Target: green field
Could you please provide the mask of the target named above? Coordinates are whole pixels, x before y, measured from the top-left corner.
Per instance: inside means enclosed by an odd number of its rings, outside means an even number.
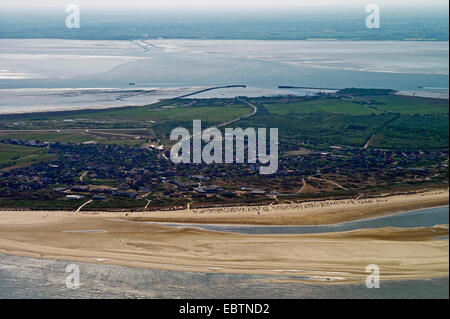
[[[448,100],[390,95],[378,95],[370,90],[371,95],[364,95],[364,91],[354,96],[334,96],[294,98],[278,98],[252,99],[253,103],[258,103],[258,113],[254,116],[236,123],[235,126],[246,127],[278,127],[281,141],[280,147],[285,150],[295,149],[299,146],[306,146],[310,148],[325,148],[334,145],[363,147],[371,139],[367,147],[412,149],[423,148],[427,149],[444,147],[448,146],[449,132],[448,115],[449,111]]]
[[[380,111],[367,106],[339,99],[317,99],[298,103],[282,104],[266,104],[265,107],[271,113],[279,115],[286,115],[292,113],[328,113],[337,114],[360,115],[376,114],[383,113]]]
[[[201,119],[206,121],[219,122],[228,120],[249,113],[249,106],[239,105],[231,105],[209,106],[209,105],[194,107],[188,107],[174,103],[170,103],[166,105],[157,104],[153,106],[135,107],[112,109],[102,111],[85,113],[81,112],[75,116],[79,118],[102,121],[114,120],[131,121],[159,121],[186,120]],[[62,116],[55,116],[54,119],[72,119],[69,114]]]
[[[109,124],[114,124],[119,125],[123,123],[129,125],[135,123],[142,123],[148,121],[171,121],[200,119],[205,121],[216,122],[223,122],[252,112],[247,105],[237,103],[233,100],[185,100],[167,101],[145,106],[116,108],[97,110],[89,110],[58,112],[29,114],[7,115],[0,116],[0,124],[6,125],[14,122],[16,127],[25,124],[29,126],[34,124],[38,127],[41,122],[48,128],[52,128],[63,123],[65,127],[78,128],[79,124],[85,126],[92,125],[97,128]]]
[[[375,97],[376,102],[383,103],[374,106],[381,111],[393,113],[399,113],[403,115],[419,115],[442,114],[449,114],[449,104],[448,100],[440,99],[431,99],[416,97],[396,96],[379,96]]]
[[[0,139],[10,139],[29,140],[33,140],[53,142],[65,142],[80,143],[91,140],[88,137],[81,134],[66,133],[48,132],[20,132],[16,131],[12,132],[8,132],[2,131],[0,134]]]
[[[202,121],[213,122],[225,122],[250,113],[248,106],[240,105],[232,105],[225,107],[200,107],[188,108],[184,107],[180,108],[172,108],[160,110],[147,111],[148,118],[157,121],[191,121],[197,119],[201,119]]]
[[[54,155],[47,154],[43,149],[39,148],[26,146],[12,145],[0,143],[0,168],[17,165],[27,165],[51,159]]]
[[[324,98],[308,100],[296,103],[281,103],[265,104],[266,109],[271,113],[281,115],[286,115],[292,113],[326,113],[337,114],[360,115],[364,115],[386,113],[397,113],[405,115],[410,115],[445,114],[449,114],[449,108],[447,100],[387,95],[382,96],[376,96],[356,97],[352,100],[339,98],[329,99]]]

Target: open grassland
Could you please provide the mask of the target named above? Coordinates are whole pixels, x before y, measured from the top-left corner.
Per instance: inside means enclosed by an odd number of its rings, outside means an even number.
[[[169,121],[201,119],[206,121],[219,122],[229,120],[249,113],[249,106],[239,105],[227,105],[225,104],[213,106],[206,105],[198,106],[185,106],[181,103],[169,103],[166,105],[159,103],[150,106],[122,108],[118,109],[100,110],[98,112],[77,114],[77,118],[82,117],[88,119],[102,121],[115,120],[162,121]],[[61,117],[57,116],[56,119],[64,119],[68,116]]]
[[[281,115],[286,115],[292,113],[326,113],[339,114],[358,115],[379,114],[381,111],[349,101],[338,99],[330,99],[326,100],[320,99],[311,100],[302,102],[285,104],[284,103],[268,104],[265,105],[266,109],[271,113]]]
[[[449,113],[448,101],[439,99],[428,99],[426,98],[386,95],[380,96],[360,96],[353,98],[342,98],[326,99],[322,98],[302,101],[294,103],[277,103],[265,104],[266,109],[271,113],[281,115],[286,115],[292,113],[320,113],[341,114],[354,115],[352,116],[386,113],[398,113],[404,115],[418,115],[445,114]]]
[[[375,101],[380,104],[374,105],[378,110],[391,113],[399,113],[403,115],[421,115],[444,114],[449,114],[449,104],[448,100],[440,99],[433,99],[417,97],[397,96],[389,95],[384,96],[379,96],[375,97]]]
[[[62,142],[81,143],[89,140],[88,136],[84,135],[80,132],[79,134],[69,133],[59,133],[55,131],[22,131],[24,132],[16,131],[7,132],[3,130],[0,134],[0,139],[12,139],[25,140],[27,141],[32,140],[54,142]]]
[[[29,147],[25,146],[11,145],[0,143],[0,169],[10,166],[23,166],[47,160],[49,160],[54,157],[53,155],[45,153],[47,152],[41,148]]]
[[[310,148],[325,148],[331,145],[362,147],[369,148],[373,147],[395,149],[428,149],[444,147],[448,146],[449,132],[448,115],[449,111],[448,100],[398,96],[387,94],[383,95],[327,96],[320,97],[251,99],[252,103],[258,104],[258,112],[254,117],[240,121],[235,125],[242,127],[278,127],[283,150],[292,150],[302,146]]]
[[[129,107],[98,110],[87,110],[43,113],[27,114],[6,115],[0,116],[0,127],[9,128],[19,128],[23,127],[32,128],[86,128],[90,127],[101,128],[123,128],[124,125],[131,129],[138,123],[140,127],[147,127],[154,121],[191,121],[195,119],[218,123],[227,121],[250,113],[251,110],[248,105],[237,103],[233,100],[216,100],[170,100],[140,107]]]
[[[44,142],[76,143],[74,144],[89,142],[94,142],[101,144],[135,145],[143,142],[133,138],[144,134],[148,134],[144,131],[139,135],[127,135],[122,131],[116,134],[105,131],[90,131],[78,130],[60,131],[60,132],[47,130],[49,131],[0,131],[0,140],[20,140],[27,141],[34,140]]]

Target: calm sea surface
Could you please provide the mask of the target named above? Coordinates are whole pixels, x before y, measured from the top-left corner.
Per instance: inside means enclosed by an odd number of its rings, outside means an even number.
[[[208,92],[214,97],[241,95],[258,96],[280,94],[292,94],[305,95],[305,91],[278,90],[279,85],[325,88],[344,88],[353,87],[394,89],[404,91],[449,92],[449,47],[447,42],[393,41],[267,41],[245,40],[153,40],[113,41],[34,39],[0,39],[0,113],[11,112],[11,110],[30,111],[37,107],[41,110],[52,107],[59,109],[149,104],[159,99],[178,96],[183,88],[208,87],[237,84],[246,85],[251,89],[222,92]],[[149,92],[132,92],[136,89],[155,91]],[[65,91],[48,90],[57,88]]]

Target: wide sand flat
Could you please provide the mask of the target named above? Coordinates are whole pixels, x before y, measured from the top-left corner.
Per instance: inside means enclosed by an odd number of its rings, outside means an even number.
[[[13,212],[1,211],[0,216],[0,253],[35,257],[110,264],[137,267],[189,271],[300,276],[298,280],[309,282],[323,282],[336,283],[364,281],[367,275],[365,271],[367,264],[377,264],[380,268],[382,280],[428,278],[449,276],[449,239],[433,240],[449,233],[448,225],[405,229],[395,228],[365,229],[341,233],[272,235],[254,235],[214,232],[186,227],[171,227],[134,221],[134,217],[119,213],[84,214],[67,212]],[[155,213],[138,213],[143,218]],[[426,194],[427,198],[440,195]],[[312,212],[304,216],[312,216]]]

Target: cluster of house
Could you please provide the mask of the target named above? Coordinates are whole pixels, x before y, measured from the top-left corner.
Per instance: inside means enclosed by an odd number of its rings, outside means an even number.
[[[43,190],[55,192],[68,199],[81,199],[87,197],[97,200],[112,198],[139,199],[149,193],[158,193],[168,197],[196,196],[201,197],[215,196],[232,197],[244,194],[254,196],[276,195],[276,189],[268,189],[266,180],[276,178],[283,180],[287,175],[296,178],[303,176],[319,176],[330,173],[346,174],[358,172],[382,170],[396,174],[400,171],[426,175],[428,171],[448,158],[448,150],[406,151],[372,150],[363,150],[355,148],[332,147],[329,152],[303,152],[299,154],[281,156],[279,160],[279,171],[271,176],[260,176],[256,164],[239,165],[227,164],[214,165],[200,164],[174,164],[169,160],[163,158],[159,150],[145,149],[138,146],[112,145],[83,145],[30,141],[8,140],[10,144],[25,145],[48,148],[48,152],[58,155],[56,159],[6,171],[0,172],[0,188],[6,193],[21,196],[28,191],[38,191]],[[249,176],[253,181],[250,187],[235,186],[241,182],[248,181]],[[230,178],[237,182],[228,186],[225,181]]]

